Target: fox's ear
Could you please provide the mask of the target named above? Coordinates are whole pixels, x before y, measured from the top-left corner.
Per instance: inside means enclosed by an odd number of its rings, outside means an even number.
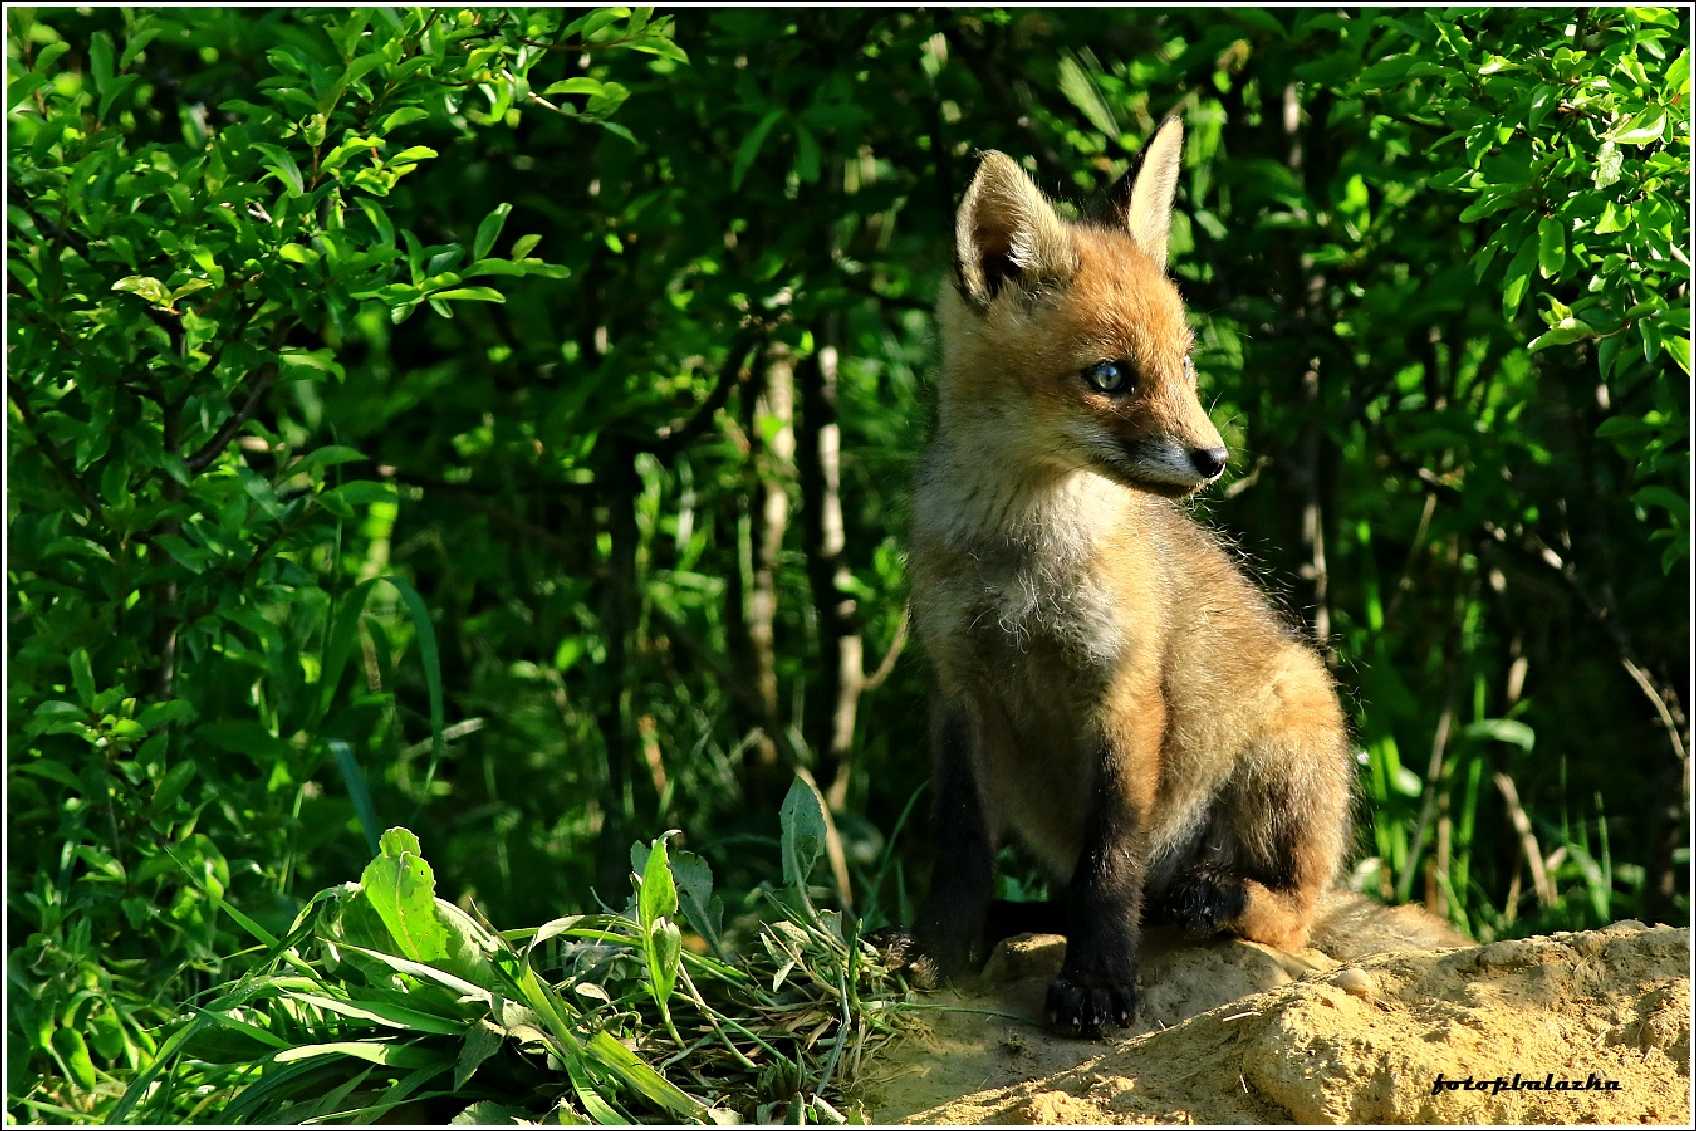
[[[977,171],[960,204],[956,219],[956,271],[965,298],[982,308],[1008,283],[1025,286],[1068,279],[1076,269],[1076,252],[1066,226],[1042,192],[1016,162],[1001,152],[989,151],[983,155]]]
[[[1121,219],[1140,248],[1162,269],[1166,266],[1172,207],[1181,162],[1183,121],[1175,111],[1163,122],[1143,148],[1132,167],[1113,188],[1114,203]]]

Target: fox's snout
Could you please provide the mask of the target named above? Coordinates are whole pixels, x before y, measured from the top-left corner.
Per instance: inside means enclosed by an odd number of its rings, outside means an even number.
[[[1225,447],[1193,448],[1190,453],[1191,463],[1204,478],[1210,481],[1216,478],[1223,472],[1228,456],[1228,451]]]

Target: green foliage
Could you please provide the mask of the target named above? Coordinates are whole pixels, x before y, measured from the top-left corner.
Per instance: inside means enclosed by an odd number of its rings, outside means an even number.
[[[1357,886],[1427,901],[1479,936],[1686,914],[1687,791],[1689,368],[1689,23],[1681,9],[1349,11],[802,11],[252,10],[8,10],[9,468],[10,1106],[21,1118],[102,1119],[144,1072],[172,1085],[145,1100],[190,1115],[194,1077],[223,1086],[229,1061],[179,1059],[186,1001],[289,1043],[359,1047],[266,1066],[279,1098],[244,1101],[272,1115],[306,1093],[352,1107],[417,1067],[362,1058],[385,1025],[286,999],[274,978],[314,978],[339,1003],[430,977],[342,949],[339,939],[479,985],[487,962],[518,978],[535,956],[426,913],[432,883],[508,922],[544,922],[640,879],[647,900],[584,927],[618,936],[613,1002],[570,1001],[662,1061],[703,1019],[687,978],[735,968],[739,894],[779,875],[800,894],[781,917],[808,937],[828,891],[871,924],[909,918],[925,855],[907,823],[923,780],[925,666],[903,643],[905,489],[926,428],[931,302],[947,276],[954,203],[980,147],[1026,157],[1047,188],[1087,202],[1114,180],[1168,109],[1187,120],[1172,265],[1195,319],[1202,387],[1233,452],[1232,478],[1202,506],[1323,641],[1352,702],[1364,797]],[[429,1079],[470,1104],[507,1063],[522,1088],[560,1088],[508,1034],[486,1061],[488,1009],[397,1040],[464,1074]],[[573,1112],[656,1112],[590,1049]],[[803,1104],[823,1067],[788,1052],[759,1103]],[[209,1022],[194,1037],[245,1042],[247,1064],[274,1042]],[[308,895],[373,858],[357,897]],[[434,871],[408,840],[381,831],[400,822],[428,832]],[[311,973],[270,952],[286,934]],[[161,1051],[198,1074],[160,1078]],[[736,961],[783,963],[763,942]]]
[[[110,1116],[171,1123],[211,1107],[225,1120],[258,1122],[355,1121],[596,1122],[741,1120],[843,1122],[834,1101],[863,1056],[895,1032],[900,996],[868,945],[845,935],[839,915],[812,910],[796,889],[756,931],[758,944],[734,965],[684,949],[674,915],[680,883],[664,837],[632,847],[634,898],[626,912],[565,917],[533,930],[500,932],[435,895],[430,868],[410,830],[390,829],[360,883],[329,888],[313,899],[281,940],[259,934],[270,953],[257,969],[213,990],[213,1001],[179,1021],[155,1067],[137,1077]],[[698,897],[710,898],[710,872]]]
[[[146,1063],[160,1003],[192,989],[230,942],[214,903],[233,884],[286,923],[295,879],[356,808],[372,824],[362,767],[394,757],[408,721],[388,686],[414,643],[429,689],[430,773],[443,755],[442,681],[428,609],[403,577],[381,575],[399,496],[325,414],[326,393],[348,379],[347,351],[424,307],[446,319],[463,303],[503,302],[509,289],[565,278],[524,236],[496,255],[510,203],[461,228],[419,236],[406,181],[448,145],[510,122],[572,49],[640,50],[676,59],[666,22],[628,13],[511,15],[379,10],[264,19],[186,12],[130,13],[95,31],[85,18],[9,13],[11,242],[12,615],[20,636],[9,683],[15,714],[12,819],[41,833],[20,846],[15,906],[26,909],[31,936],[12,957],[12,979],[41,998],[18,1006],[29,1045],[86,1093],[109,1093],[105,1072]],[[600,87],[586,104],[549,107],[581,128],[606,126],[619,98]],[[375,581],[390,580],[411,619],[369,617]],[[363,682],[343,679],[356,646],[368,669]],[[78,1033],[101,1033],[91,1058]],[[335,757],[343,782],[322,779]]]

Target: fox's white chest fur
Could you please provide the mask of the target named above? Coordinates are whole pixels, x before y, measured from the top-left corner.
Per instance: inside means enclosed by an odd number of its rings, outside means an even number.
[[[1094,715],[1108,681],[1135,639],[1095,565],[1101,539],[1122,516],[1123,489],[1089,472],[1071,472],[1033,481],[994,482],[951,460],[946,451],[932,451],[915,503],[917,527],[926,533],[913,570],[916,624],[945,686],[977,707],[979,782],[994,831],[1012,830],[1062,878],[1075,862],[1098,754]]]

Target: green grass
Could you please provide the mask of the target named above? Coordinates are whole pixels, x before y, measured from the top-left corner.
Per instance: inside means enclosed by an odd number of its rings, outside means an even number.
[[[221,906],[264,948],[262,961],[186,1006],[161,1037],[158,1056],[130,1078],[118,1102],[90,1109],[85,1097],[30,1096],[34,1118],[149,1122],[216,1121],[253,1123],[408,1122],[844,1122],[845,1095],[867,1055],[899,1032],[906,1014],[905,992],[842,915],[814,904],[806,885],[823,845],[818,795],[798,780],[783,808],[784,889],[761,891],[762,914],[728,939],[707,863],[670,847],[671,833],[632,848],[632,895],[626,908],[558,918],[537,928],[503,931],[435,895],[433,872],[411,831],[391,828],[359,880],[320,891],[280,939],[227,903]]]

